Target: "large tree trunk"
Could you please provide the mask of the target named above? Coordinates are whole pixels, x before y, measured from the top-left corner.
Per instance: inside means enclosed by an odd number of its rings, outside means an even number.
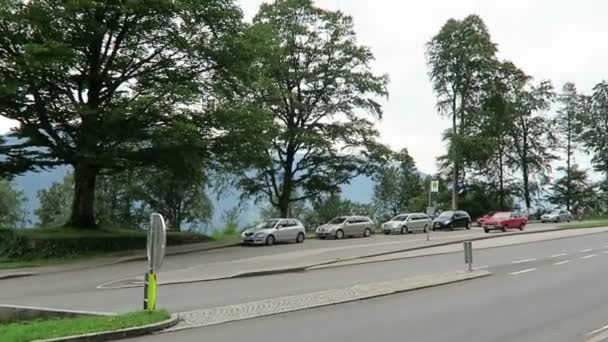
[[[571,209],[572,184],[571,183],[571,147],[572,149],[571,142],[572,138],[571,133],[571,123],[570,116],[568,116],[568,123],[567,146],[567,171],[566,169],[567,175],[567,179],[566,202],[566,209],[569,210]]]
[[[453,137],[452,148],[454,149],[453,160],[454,165],[453,166],[453,175],[452,179],[453,183],[452,190],[452,210],[457,210],[458,182],[458,150],[454,143],[454,139],[458,133],[457,132],[457,124],[456,103],[455,96],[452,105],[453,114],[452,131]]]
[[[96,182],[98,171],[86,164],[78,164],[74,166],[74,178],[75,184],[74,193],[71,216],[66,225],[73,228],[85,229],[96,228],[97,226],[95,218],[95,192]]]
[[[500,208],[501,210],[505,210],[504,181],[503,158],[502,147],[499,152],[499,202]]]

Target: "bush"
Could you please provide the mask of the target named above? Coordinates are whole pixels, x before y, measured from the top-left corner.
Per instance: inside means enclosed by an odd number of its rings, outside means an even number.
[[[0,257],[7,259],[28,260],[40,258],[53,258],[110,252],[144,249],[146,248],[146,232],[142,231],[114,230],[103,230],[87,231],[67,229],[57,230],[50,229],[18,230],[0,229]],[[177,245],[208,241],[209,237],[193,233],[167,232],[167,245]]]

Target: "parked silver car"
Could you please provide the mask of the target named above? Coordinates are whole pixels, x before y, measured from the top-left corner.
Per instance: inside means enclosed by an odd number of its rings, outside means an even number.
[[[555,209],[551,211],[551,212],[543,214],[541,217],[541,221],[542,223],[549,222],[570,222],[572,218],[571,214],[568,210],[562,209]]]
[[[321,239],[332,237],[337,239],[341,239],[346,236],[350,237],[357,236],[370,237],[374,229],[374,222],[369,217],[359,216],[340,216],[333,219],[326,224],[320,226],[315,230],[315,234]]]
[[[244,231],[241,235],[241,241],[245,244],[261,244],[272,245],[276,242],[294,241],[301,244],[304,241],[306,232],[302,223],[296,219],[283,219],[269,219],[264,221],[253,228]]]
[[[384,234],[399,233],[404,234],[413,232],[418,231],[427,232],[427,230],[431,228],[432,222],[429,216],[423,213],[409,213],[407,214],[401,214],[393,218],[389,221],[384,223],[382,227]]]

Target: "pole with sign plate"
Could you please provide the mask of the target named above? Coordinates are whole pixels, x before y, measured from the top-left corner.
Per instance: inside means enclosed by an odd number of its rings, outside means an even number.
[[[429,201],[427,209],[427,215],[430,217],[434,217],[435,209],[435,208],[431,206],[432,204],[432,193],[437,193],[439,190],[439,182],[437,181],[431,181],[430,186],[429,197]],[[427,230],[427,235],[425,240],[430,241],[430,230],[431,230],[430,226]]]
[[[147,236],[147,247],[148,271],[145,276],[144,293],[144,303],[143,301],[144,310],[151,312],[155,310],[156,306],[156,287],[157,289],[156,275],[162,264],[164,258],[166,245],[166,227],[164,219],[161,214],[155,213],[150,216],[150,227]]]

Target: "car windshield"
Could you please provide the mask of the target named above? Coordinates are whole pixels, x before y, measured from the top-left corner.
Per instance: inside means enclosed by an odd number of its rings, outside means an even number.
[[[261,229],[269,229],[274,228],[279,220],[274,219],[272,220],[267,220],[262,222],[255,227],[256,230]]]
[[[558,215],[560,214],[560,210],[554,210],[549,213],[550,214],[554,215]]]
[[[503,219],[510,218],[511,214],[510,212],[499,212],[495,214],[491,217],[498,219]]]
[[[446,212],[442,212],[439,216],[439,218],[442,218],[451,217],[455,214],[454,213],[453,211],[444,211]]]
[[[410,215],[400,215],[398,216],[397,216],[391,219],[391,221],[406,221],[409,216]]]
[[[331,224],[340,224],[344,222],[347,218],[348,217],[337,217],[333,219],[328,223]]]

